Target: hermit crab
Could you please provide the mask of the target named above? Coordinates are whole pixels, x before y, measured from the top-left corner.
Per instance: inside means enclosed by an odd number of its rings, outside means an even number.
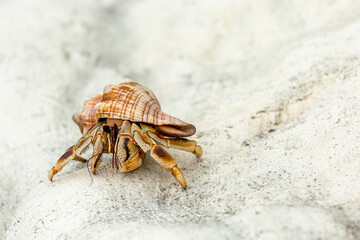
[[[171,173],[184,189],[188,187],[181,170],[177,167],[177,163],[169,153],[164,150],[161,146],[191,152],[198,156],[202,156],[202,150],[196,141],[190,140],[184,138],[192,135],[196,132],[196,128],[192,125],[162,112],[159,102],[152,91],[130,79],[126,79],[117,85],[107,85],[104,89],[103,95],[97,94],[85,102],[83,108],[73,116],[73,120],[77,123],[83,135],[76,144],[67,149],[50,171],[48,176],[51,181],[55,175],[68,163],[72,160],[76,160],[84,162],[88,162],[88,160],[80,156],[92,143],[93,149],[93,153],[91,159],[91,170],[94,175],[101,162],[103,153],[108,153],[112,154],[112,167],[122,172],[126,172],[134,170],[141,166],[146,153],[150,151],[150,156],[162,167]]]

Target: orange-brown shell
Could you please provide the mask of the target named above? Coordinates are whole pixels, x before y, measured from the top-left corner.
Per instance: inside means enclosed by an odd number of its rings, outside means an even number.
[[[73,120],[76,122],[80,129],[83,134],[85,134],[92,127],[97,123],[96,114],[95,108],[96,104],[100,103],[102,99],[102,95],[100,94],[96,94],[90,99],[85,101],[84,103],[84,107],[77,113],[73,115]]]
[[[104,118],[108,119],[109,118],[125,120],[129,120],[133,122],[141,122],[153,124],[157,130],[167,136],[178,137],[184,137],[193,135],[196,131],[196,128],[192,125],[162,112],[160,105],[156,97],[152,91],[130,79],[126,79],[117,85],[107,85],[104,89],[103,95],[97,94],[93,96],[90,100],[85,101],[84,106],[80,111],[73,116],[73,119],[78,125],[83,134],[85,133],[101,119]]]
[[[102,101],[95,106],[97,119],[104,118],[112,118],[124,120],[129,120],[133,122],[142,122],[157,125],[186,126],[189,124],[167,114],[162,111],[159,103],[156,97],[152,91],[130,79],[122,81],[119,85],[107,85],[104,89]]]

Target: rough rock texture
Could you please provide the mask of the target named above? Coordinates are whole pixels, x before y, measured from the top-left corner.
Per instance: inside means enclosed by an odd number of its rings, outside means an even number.
[[[2,0],[0,4],[0,109],[2,113],[0,147],[0,239],[20,239],[295,239],[360,239],[360,2],[336,0],[322,1],[207,1],[140,1],[84,0],[80,1]],[[188,188],[185,192],[171,175],[148,157],[143,167],[131,173],[121,174],[111,168],[111,160],[104,160],[92,184],[85,164],[71,161],[50,183],[47,177],[48,171],[65,150],[80,138],[80,131],[70,118],[84,101],[109,83],[116,83],[124,77],[131,77],[155,91],[165,112],[198,126],[198,132],[193,138],[201,144],[205,154],[198,160],[191,154],[173,150],[168,150],[177,160],[188,182]]]

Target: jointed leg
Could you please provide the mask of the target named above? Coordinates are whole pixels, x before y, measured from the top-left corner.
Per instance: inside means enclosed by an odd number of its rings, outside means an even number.
[[[182,173],[178,167],[177,169],[177,164],[173,157],[162,148],[158,145],[153,143],[149,136],[144,133],[139,126],[134,123],[133,122],[131,129],[131,131],[137,144],[139,145],[144,152],[150,151],[150,154],[157,163],[165,169],[172,172],[172,174],[178,182],[182,185],[185,190],[187,187],[186,181]]]
[[[93,140],[92,142],[93,144],[93,153],[91,161],[91,170],[93,174],[96,174],[97,168],[98,168],[100,164],[102,159],[102,155],[104,148],[104,143],[106,146],[106,142],[105,134],[106,134],[103,130],[103,128],[100,128]]]
[[[51,182],[53,177],[53,176],[59,172],[65,165],[73,159],[74,159],[76,155],[75,150],[75,145],[66,150],[66,151],[60,158],[55,165],[50,171],[48,177]]]
[[[72,160],[78,160],[83,162],[87,160],[79,156],[82,152],[84,152],[91,142],[92,139],[94,135],[98,130],[100,126],[101,125],[97,124],[86,134],[81,138],[79,140],[75,145],[66,150],[66,151],[60,158],[55,165],[50,171],[48,177],[51,182],[52,180],[54,175],[61,171],[64,166]]]
[[[143,160],[145,156],[145,154],[139,147],[131,135],[131,125],[129,121],[124,121],[118,134],[117,139],[115,145],[115,152],[117,157],[119,161],[118,164],[118,168],[120,172],[126,172],[134,170],[141,166]]]
[[[88,160],[80,156],[76,155],[74,159],[73,160],[79,161],[85,163],[88,161]]]
[[[173,148],[177,149],[194,153],[198,157],[202,155],[202,150],[200,146],[199,145],[198,146],[196,141],[190,140],[183,138],[165,138],[162,134],[158,132],[152,127],[146,124],[142,123],[141,122],[141,127],[146,134],[152,139],[161,145],[169,148]]]

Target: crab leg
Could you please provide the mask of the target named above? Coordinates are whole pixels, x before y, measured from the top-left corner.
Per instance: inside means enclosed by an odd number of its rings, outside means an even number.
[[[131,129],[133,135],[136,142],[145,153],[149,151],[150,151],[150,154],[155,161],[162,167],[168,171],[171,171],[176,180],[181,184],[184,189],[188,188],[187,187],[187,184],[185,179],[181,171],[177,166],[177,162],[173,159],[173,157],[162,148],[158,145],[153,143],[149,136],[145,134],[137,124],[133,123]]]
[[[165,138],[162,134],[158,132],[152,127],[146,124],[142,123],[141,122],[141,127],[146,134],[152,139],[161,145],[169,148],[173,148],[193,153],[194,154],[198,157],[202,155],[202,149],[199,145],[198,146],[196,141],[190,140],[183,138]]]
[[[72,160],[86,161],[87,160],[79,156],[81,153],[85,151],[91,142],[93,136],[98,130],[100,126],[101,125],[97,124],[87,133],[84,136],[80,138],[76,144],[65,151],[65,152],[56,163],[55,165],[50,171],[48,175],[49,180],[52,181],[54,175],[61,171],[64,166]]]
[[[104,142],[106,145],[106,137],[105,139],[103,128],[100,128],[96,135],[95,136],[92,142],[93,144],[93,153],[91,161],[91,170],[93,174],[96,174],[97,169],[99,166],[101,162],[102,158],[102,154],[104,150]]]
[[[136,143],[131,134],[131,125],[129,121],[124,121],[122,125],[116,141],[115,147],[116,155],[119,161],[118,168],[120,172],[126,172],[134,170],[141,166],[143,160],[145,156],[144,152],[142,151]]]
[[[73,160],[79,161],[84,163],[88,162],[86,161],[88,160],[80,156],[76,155],[75,154],[75,158]]]

